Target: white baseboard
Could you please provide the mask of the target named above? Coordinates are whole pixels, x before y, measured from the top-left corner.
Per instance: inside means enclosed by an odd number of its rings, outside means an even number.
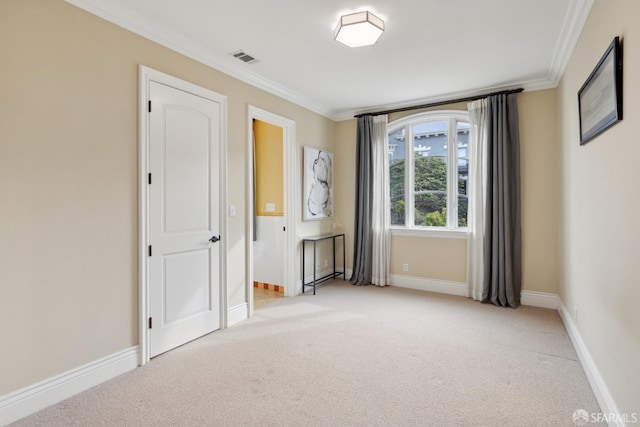
[[[136,369],[139,364],[139,347],[135,346],[56,376],[0,397],[0,425],[7,425],[129,371]],[[581,336],[569,312],[558,295],[531,291],[522,291],[522,305],[557,309],[563,322],[603,414],[621,414],[607,386]],[[392,286],[463,296],[467,296],[467,285],[460,282],[453,282],[398,275],[391,275]],[[228,327],[248,318],[247,313],[247,303],[228,309]],[[624,427],[623,417],[617,416],[613,425]],[[351,273],[347,268],[347,278]],[[296,282],[301,286],[301,281]]]
[[[40,382],[0,397],[0,425],[6,425],[60,402],[68,398],[129,371],[136,369],[139,365],[139,347],[135,346]]]
[[[248,305],[246,302],[230,308],[229,307],[227,314],[227,328],[242,321],[248,319]]]
[[[463,282],[448,281],[409,276],[401,275],[390,275],[391,286],[393,286],[412,289],[461,296],[468,296],[468,285]]]
[[[463,282],[457,282],[402,275],[391,275],[391,285],[393,286],[453,295],[468,297],[468,285]],[[557,309],[559,298],[557,294],[546,293],[542,292],[524,290],[521,293],[521,303],[524,305],[542,308]]]
[[[603,414],[616,414],[615,420],[608,424],[624,427],[623,419],[604,379],[600,373],[598,368],[583,340],[578,329],[571,316],[561,299],[558,299],[558,311],[563,322],[585,373]]]
[[[522,290],[521,293],[521,304],[523,305],[557,310],[559,303],[559,298],[557,294],[548,293],[542,292]]]

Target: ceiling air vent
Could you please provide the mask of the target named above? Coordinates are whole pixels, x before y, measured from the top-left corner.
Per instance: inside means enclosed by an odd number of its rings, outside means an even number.
[[[257,61],[255,57],[252,56],[241,50],[231,54],[231,55],[245,63],[253,63]]]

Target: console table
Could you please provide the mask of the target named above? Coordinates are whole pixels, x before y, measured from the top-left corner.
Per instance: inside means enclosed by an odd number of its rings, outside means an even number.
[[[316,293],[316,286],[328,280],[332,280],[341,275],[346,279],[345,273],[344,273],[346,264],[345,239],[345,235],[343,234],[322,235],[324,236],[302,238],[302,291],[304,294],[306,286],[312,286],[314,296]],[[317,243],[325,240],[332,240],[333,268],[333,272],[325,275],[321,277],[317,277],[316,264],[316,253]],[[306,247],[309,242],[313,245],[313,280],[306,283],[305,269],[306,253]],[[341,272],[336,271],[336,238],[342,237],[343,271]]]

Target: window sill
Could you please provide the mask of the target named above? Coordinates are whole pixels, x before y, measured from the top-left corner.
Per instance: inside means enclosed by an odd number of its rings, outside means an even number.
[[[467,240],[469,233],[468,229],[453,230],[447,229],[423,228],[390,227],[391,235],[394,236],[413,237],[436,238],[459,239]]]

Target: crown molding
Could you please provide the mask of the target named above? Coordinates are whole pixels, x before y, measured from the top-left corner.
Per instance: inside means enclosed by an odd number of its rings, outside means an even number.
[[[306,96],[261,76],[247,69],[245,64],[236,64],[226,57],[213,53],[185,38],[124,9],[100,0],[66,0],[64,1],[114,24],[239,80],[335,121],[350,120],[354,115],[359,114],[447,100],[518,87],[522,87],[526,91],[544,90],[557,87],[569,61],[595,0],[570,0],[558,41],[554,50],[549,70],[546,78],[523,81],[448,94],[443,96],[430,97],[397,103],[380,105],[363,109],[356,109],[337,111]]]
[[[99,0],[65,0],[66,2],[101,18],[111,23],[152,41],[230,76],[330,119],[336,120],[336,114],[334,110],[290,89],[248,70],[244,64],[236,64],[226,57],[210,52],[203,47],[163,27],[153,23],[142,17],[115,5]]]
[[[593,5],[594,0],[570,0],[569,5],[553,55],[548,75],[548,80],[553,82],[553,88],[558,85],[567,66]]]

